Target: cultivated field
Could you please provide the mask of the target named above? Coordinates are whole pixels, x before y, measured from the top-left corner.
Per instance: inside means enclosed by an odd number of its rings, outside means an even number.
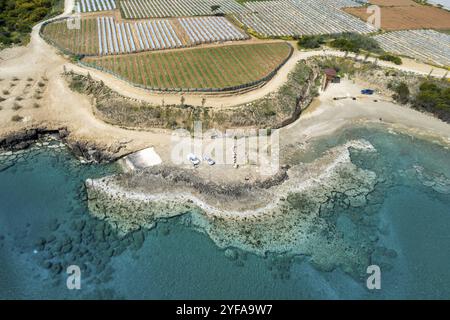
[[[101,11],[107,11],[114,10],[117,8],[116,4],[116,0],[78,0],[75,5],[77,10],[77,12],[85,13]]]
[[[388,1],[370,1],[374,3],[378,2],[382,5],[386,5],[387,6],[381,6],[381,28],[385,30],[427,29],[450,29],[450,12],[444,10],[436,7],[420,5],[412,1],[411,0],[409,5],[405,5],[406,0],[395,0],[389,7],[385,4]],[[366,21],[369,15],[366,11],[366,8],[345,8],[344,10],[349,13]],[[400,3],[396,6],[393,6],[394,3]]]
[[[185,90],[196,88],[200,89],[211,88],[220,89],[234,87],[233,90],[239,89],[238,87],[260,80],[268,76],[283,63],[290,56],[292,48],[287,43],[272,43],[245,45],[237,45],[180,50],[176,51],[153,53],[146,53],[130,55],[113,56],[98,58],[90,57],[83,60],[87,64],[102,70],[110,72],[123,79],[138,85],[155,90],[168,89],[173,91],[177,88]]]
[[[81,29],[74,28],[74,29],[69,28],[67,20],[61,20],[45,25],[42,31],[43,36],[50,41],[56,46],[64,51],[71,53],[75,53],[83,55],[95,55],[99,53],[98,27],[96,18],[86,18],[81,20]]]
[[[419,6],[421,5],[412,0],[369,0],[370,4],[381,6]]]
[[[238,29],[224,17],[200,17],[169,19],[156,19],[127,22],[118,22],[111,16],[89,17],[81,19],[81,29],[71,29],[66,20],[57,21],[46,25],[43,32],[44,36],[59,47],[74,54],[91,55],[106,55],[158,50],[181,48],[207,43],[241,40],[248,39],[248,35]]]
[[[190,39],[191,43],[196,44],[215,42],[219,41],[242,40],[249,38],[245,33],[238,29],[226,19],[222,17],[196,17],[192,18],[183,18],[177,19]]]
[[[211,15],[217,13],[229,14],[232,13],[242,13],[246,11],[245,7],[233,0],[121,0],[120,5],[121,11],[124,18],[132,19],[155,18],[178,17]],[[216,5],[221,7],[213,12],[211,7]]]
[[[280,1],[259,1],[246,3],[246,6],[253,12],[244,14],[236,14],[235,17],[242,25],[255,31],[261,35],[269,37],[273,37],[303,35],[328,34],[344,32],[350,32],[365,33],[372,32],[375,30],[360,20],[341,10],[341,6],[359,6],[358,3],[348,0],[335,1],[329,0],[284,0]]]
[[[374,37],[379,43],[382,48],[386,51],[415,58],[427,62],[431,62],[446,66],[450,66],[450,35],[431,30],[412,30],[408,31],[396,31],[378,35]]]

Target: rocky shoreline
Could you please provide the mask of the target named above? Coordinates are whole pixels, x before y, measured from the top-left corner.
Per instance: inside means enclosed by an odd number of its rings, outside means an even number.
[[[106,147],[100,146],[88,141],[73,141],[70,137],[70,133],[67,128],[63,127],[62,128],[52,129],[45,127],[36,127],[32,128],[26,128],[6,134],[4,137],[0,137],[0,151],[13,151],[26,150],[34,144],[42,140],[47,136],[52,136],[64,143],[76,158],[83,162],[107,163],[112,162],[121,157],[117,153],[121,149],[112,150]]]
[[[210,184],[204,183],[201,190],[196,190],[197,178],[186,179],[186,175],[175,173],[169,178],[157,174],[157,169],[142,172],[138,180],[126,174],[86,181],[89,209],[93,215],[108,222],[124,234],[143,228],[153,228],[159,221],[178,216],[183,219],[185,223],[206,234],[222,249],[237,248],[263,256],[269,253],[284,253],[309,255],[320,268],[328,270],[340,265],[348,273],[359,273],[359,265],[366,265],[370,258],[369,244],[365,248],[355,247],[337,235],[324,240],[325,231],[331,228],[328,221],[337,207],[343,208],[349,212],[357,211],[366,206],[378,182],[378,177],[372,172],[360,169],[350,161],[350,149],[360,152],[376,152],[368,142],[356,140],[334,148],[312,163],[294,165],[285,171],[286,177],[266,183],[256,183],[238,190],[237,194],[229,194],[223,190],[209,189]],[[170,191],[165,190],[164,183],[171,187]]]
[[[115,214],[106,210],[100,214],[99,205],[108,204],[109,200],[102,199],[102,194],[108,198],[108,194],[125,201],[127,199],[145,202],[155,202],[173,197],[197,198],[186,202],[201,204],[200,207],[210,209],[212,215],[217,214],[223,216],[244,216],[238,213],[263,211],[270,207],[275,206],[276,198],[284,198],[290,193],[303,192],[326,180],[342,163],[351,163],[349,149],[364,150],[370,152],[374,151],[369,142],[355,140],[328,151],[325,155],[311,163],[287,164],[282,167],[277,174],[266,179],[252,181],[220,184],[200,176],[193,170],[162,166],[156,166],[135,172],[125,173],[93,180],[86,181],[86,185],[94,211],[103,217]],[[233,212],[229,214],[221,214],[226,212]],[[115,199],[110,199],[113,204]]]

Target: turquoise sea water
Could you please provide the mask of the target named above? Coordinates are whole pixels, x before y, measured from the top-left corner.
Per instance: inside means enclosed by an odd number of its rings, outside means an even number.
[[[380,266],[382,271],[382,289],[371,291],[366,288],[366,278],[344,273],[340,268],[325,271],[318,268],[305,256],[295,257],[269,254],[265,258],[237,250],[237,257],[231,259],[204,234],[192,229],[182,217],[161,221],[155,229],[136,232],[121,239],[108,224],[91,217],[87,211],[84,179],[113,174],[118,169],[113,165],[81,165],[63,148],[45,148],[25,152],[10,166],[0,165],[0,261],[0,298],[63,299],[151,298],[162,299],[299,299],[327,299],[450,298],[450,195],[444,187],[450,182],[450,151],[436,144],[403,135],[393,135],[380,128],[356,128],[342,131],[338,134],[316,142],[314,154],[319,154],[329,148],[357,138],[363,138],[372,143],[377,150],[376,155],[353,152],[351,161],[359,167],[373,171],[382,178],[366,207],[361,209],[361,221],[349,218],[348,212],[334,212],[332,216],[336,229],[357,245],[362,236],[371,238],[373,246],[372,263]],[[72,264],[80,265],[82,270],[82,290],[69,291],[66,286],[66,267]]]

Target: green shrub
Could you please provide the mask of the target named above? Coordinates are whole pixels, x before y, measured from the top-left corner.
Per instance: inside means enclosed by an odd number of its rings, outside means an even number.
[[[343,33],[330,36],[335,39],[330,42],[330,46],[334,48],[342,50],[351,52],[358,53],[362,50],[369,52],[376,53],[383,53],[383,51],[379,45],[377,41],[369,36],[364,35],[355,33]]]
[[[325,43],[325,37],[321,35],[317,36],[301,36],[297,43],[300,48],[312,49],[321,47],[321,45]]]
[[[397,65],[401,65],[402,63],[402,59],[399,57],[394,55],[388,54],[383,54],[379,56],[379,59],[382,60],[392,62]]]
[[[402,104],[407,104],[410,99],[410,91],[408,86],[405,82],[401,82],[397,85],[393,86],[392,90],[393,89],[395,93],[393,97],[395,100]]]
[[[441,83],[437,83],[433,81],[425,81],[420,85],[419,90],[413,101],[413,106],[419,109],[423,109],[427,111],[435,114],[441,119],[445,121],[450,122],[450,87]]]

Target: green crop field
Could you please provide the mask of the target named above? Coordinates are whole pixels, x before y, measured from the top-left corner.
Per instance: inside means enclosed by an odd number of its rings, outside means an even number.
[[[94,55],[98,54],[99,48],[98,39],[97,24],[96,19],[91,19],[81,19],[80,24],[80,28],[75,28],[73,29],[69,28],[67,20],[58,21],[49,24],[44,27],[43,32],[44,37],[52,41],[60,48],[74,54],[89,55]]]
[[[98,68],[112,72],[131,82],[151,88],[227,88],[247,84],[261,79],[268,75],[284,61],[289,55],[291,48],[287,43],[267,43],[263,44],[237,45],[172,51],[101,57],[87,57],[83,61]]]

